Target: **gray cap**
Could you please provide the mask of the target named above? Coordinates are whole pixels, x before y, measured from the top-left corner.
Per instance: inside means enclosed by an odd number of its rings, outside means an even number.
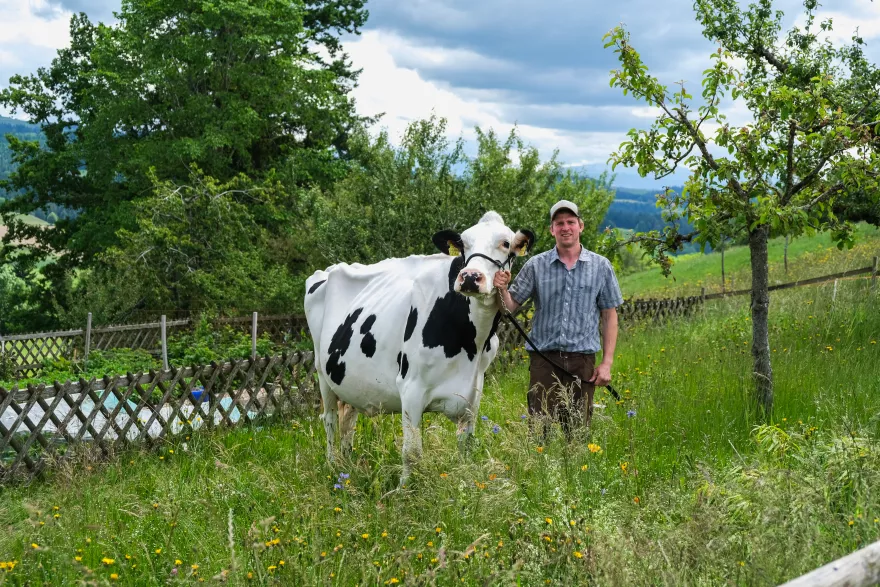
[[[550,208],[550,219],[552,223],[555,214],[561,210],[565,210],[569,211],[579,218],[580,218],[579,213],[578,206],[572,202],[567,200],[560,200]]]

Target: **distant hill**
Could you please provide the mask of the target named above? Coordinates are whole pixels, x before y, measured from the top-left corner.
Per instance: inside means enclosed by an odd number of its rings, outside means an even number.
[[[41,136],[39,127],[17,119],[0,116],[0,179],[5,179],[13,168],[13,165],[6,135],[10,134],[24,140],[38,140]]]
[[[617,187],[615,197],[600,227],[610,227],[640,231],[660,229],[664,224],[659,210],[656,206],[656,194],[660,192],[663,188],[651,189],[642,189],[622,187]]]

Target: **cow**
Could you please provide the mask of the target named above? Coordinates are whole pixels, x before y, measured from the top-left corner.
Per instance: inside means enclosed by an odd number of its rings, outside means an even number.
[[[440,254],[390,258],[371,265],[341,263],[316,272],[306,280],[305,313],[314,344],[316,370],[323,404],[322,418],[327,438],[327,459],[334,462],[337,425],[339,421],[342,453],[350,453],[358,414],[402,413],[403,433],[403,485],[422,452],[420,424],[424,412],[441,412],[458,425],[459,445],[465,445],[473,433],[482,393],[485,372],[498,351],[497,329],[501,315],[493,280],[496,271],[509,266],[515,256],[528,254],[535,240],[533,232],[524,229],[514,233],[493,210],[461,234],[447,229],[435,234],[432,239]],[[340,419],[337,401],[347,405]]]

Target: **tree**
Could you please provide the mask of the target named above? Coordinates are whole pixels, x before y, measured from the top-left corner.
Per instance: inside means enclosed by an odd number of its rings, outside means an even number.
[[[702,80],[702,102],[697,107],[683,82],[671,90],[650,74],[624,28],[618,26],[606,35],[607,47],[614,47],[621,68],[612,72],[611,84],[659,109],[659,116],[648,130],[632,130],[612,159],[614,165],[637,166],[641,176],[667,177],[682,164],[692,172],[681,195],[673,192],[657,196],[660,204],[666,208],[668,219],[685,216],[695,230],[681,235],[674,226],[635,237],[660,260],[689,240],[716,245],[732,226],[748,234],[752,273],[751,306],[755,399],[767,413],[773,406],[773,382],[768,329],[769,304],[767,243],[771,232],[795,237],[809,230],[830,231],[841,247],[852,243],[852,227],[834,215],[834,198],[853,186],[876,195],[878,183],[878,132],[880,128],[880,105],[876,99],[880,81],[880,71],[864,57],[862,39],[855,35],[850,43],[838,47],[822,36],[832,29],[830,20],[816,23],[817,0],[804,1],[805,25],[782,34],[782,12],[772,10],[772,0],[759,0],[744,11],[735,0],[696,0],[694,7],[706,37],[720,44]],[[751,122],[741,126],[731,125],[721,109],[725,97],[744,103],[753,116]]]
[[[31,256],[51,261],[47,271],[63,303],[61,286],[71,270],[101,266],[101,253],[120,244],[121,238],[137,228],[139,203],[153,195],[154,181],[181,184],[189,179],[192,165],[223,184],[244,173],[258,183],[273,173],[290,188],[287,204],[261,220],[279,225],[293,221],[299,187],[315,184],[327,186],[343,174],[349,133],[359,121],[350,94],[359,73],[351,69],[337,37],[342,32],[356,33],[367,17],[363,0],[170,0],[166,1],[124,0],[115,25],[92,24],[84,13],[71,18],[71,46],[59,51],[51,65],[30,76],[15,75],[0,93],[0,104],[26,115],[45,135],[46,146],[8,136],[17,168],[0,187],[16,195],[0,207],[0,213],[29,213],[54,204],[76,213],[60,220],[52,231],[38,231],[13,222],[5,242],[34,238],[38,244],[27,249]]]
[[[434,253],[431,236],[440,229],[463,230],[470,226],[488,209],[501,213],[508,227],[533,229],[537,237],[536,250],[548,249],[554,241],[549,233],[548,208],[560,198],[577,202],[585,220],[584,244],[591,248],[600,242],[597,229],[614,195],[606,176],[593,180],[563,170],[555,155],[543,163],[536,149],[525,145],[514,129],[503,142],[494,132],[477,129],[477,155],[472,158],[465,154],[462,139],[452,143],[446,138],[446,120],[432,117],[408,125],[399,148],[392,145],[386,132],[373,139],[364,132],[352,140],[352,153],[356,162],[348,176],[315,200],[315,226],[309,231],[316,238],[309,247],[316,254],[315,263],[325,265],[342,261],[370,263],[389,257]]]

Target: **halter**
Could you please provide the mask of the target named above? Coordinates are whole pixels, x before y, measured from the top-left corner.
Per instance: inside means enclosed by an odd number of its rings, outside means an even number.
[[[464,263],[463,267],[467,267],[471,259],[475,257],[480,257],[488,260],[494,264],[500,270],[505,270],[506,265],[509,269],[512,265],[513,260],[516,256],[516,253],[510,253],[506,261],[502,263],[484,254],[478,252],[472,253],[469,257],[465,258],[462,250],[462,258],[464,258]]]

